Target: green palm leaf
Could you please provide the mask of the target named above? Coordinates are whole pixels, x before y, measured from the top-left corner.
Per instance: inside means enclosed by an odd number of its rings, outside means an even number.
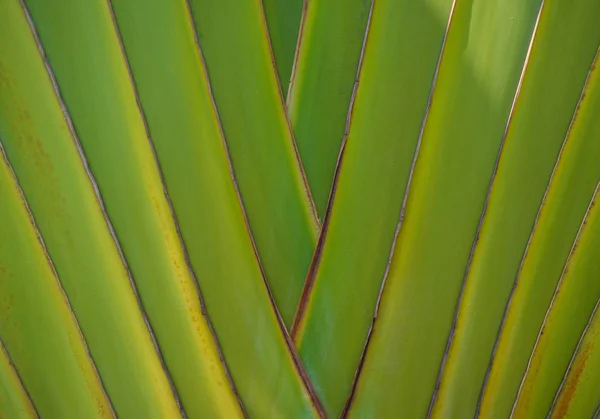
[[[600,83],[596,67],[600,45],[600,3],[596,0],[147,0],[0,0],[0,418],[327,418],[485,418],[596,418],[600,411],[600,221],[597,203],[600,178]]]

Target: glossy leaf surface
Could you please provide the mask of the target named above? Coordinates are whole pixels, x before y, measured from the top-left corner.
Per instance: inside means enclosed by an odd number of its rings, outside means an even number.
[[[38,418],[37,414],[26,391],[23,386],[19,377],[4,347],[0,341],[0,416],[14,418]]]
[[[539,208],[597,48],[600,43],[600,27],[595,16],[600,15],[600,3],[593,0],[575,5],[570,1],[546,0],[541,11],[518,93],[486,203],[486,207],[466,275],[465,282],[447,358],[440,379],[440,389],[433,408],[433,417],[469,417],[475,414],[478,399],[508,300]],[[510,370],[516,369],[512,363]]]
[[[597,188],[572,248],[536,342],[512,412],[516,418],[534,415],[547,415],[550,410],[553,400],[582,334],[600,296],[600,283],[596,280],[595,273],[600,267],[600,212],[596,203],[598,196]],[[558,340],[561,345],[554,345]]]
[[[247,414],[256,417],[278,416],[290,417],[315,415],[309,397],[299,374],[270,300],[245,221],[230,168],[226,149],[211,96],[201,55],[194,38],[194,29],[186,2],[112,0],[118,25],[121,32],[150,133],[184,242],[224,356]],[[224,398],[225,406],[211,412],[207,409],[207,403],[229,395],[229,384],[225,377],[215,380],[213,369],[220,363],[217,359],[209,360],[202,368],[204,380],[213,380],[206,395],[194,383],[199,377],[189,366],[189,361],[203,362],[204,357],[194,356],[194,347],[182,341],[187,357],[175,359],[181,363],[181,371],[187,374],[181,385],[188,399],[183,399],[187,414],[197,417],[239,415],[230,398]],[[199,322],[203,315],[197,310],[190,318]],[[186,407],[185,400],[192,400],[194,409]],[[256,377],[261,377],[261,386],[255,385]],[[202,349],[204,338],[195,347]],[[197,393],[203,394],[207,400],[200,399]],[[182,319],[190,317],[182,312]]]
[[[308,279],[305,298],[297,315],[295,327],[295,340],[308,372],[330,416],[338,416],[346,403],[372,319],[377,296],[386,267],[412,164],[443,39],[451,3],[446,0],[441,0],[428,4],[410,1],[378,1],[373,10],[360,78],[344,151],[339,165],[335,193],[311,271]],[[405,43],[406,38],[421,40],[422,44]]]
[[[6,222],[0,223],[0,234],[3,239],[0,243],[0,329],[6,349],[10,352],[17,371],[42,416],[73,418],[81,417],[98,418],[113,418],[111,404],[104,391],[81,334],[51,263],[45,252],[13,174],[3,154],[0,158],[0,214]],[[16,17],[18,21],[17,11],[4,8],[5,16]],[[27,404],[29,412],[25,417],[36,417]],[[29,256],[24,262],[21,257],[22,253]]]
[[[599,417],[600,225],[597,202],[600,191],[600,84],[596,66],[600,44],[600,3],[594,0],[163,0],[0,0],[0,247],[0,417],[33,418],[396,418]]]
[[[577,348],[553,405],[551,417],[591,417],[600,406],[600,351],[598,343],[600,332],[600,317],[598,309],[598,302]],[[565,147],[565,155],[571,158],[579,156],[574,153],[569,153],[567,147],[574,148],[577,140],[590,148],[586,150],[581,147],[580,156],[587,158],[577,167],[596,174],[596,180],[600,182],[597,166],[600,150],[600,144],[597,140],[600,136],[600,120],[596,117],[600,112],[600,72],[597,66],[600,57],[597,53],[595,61],[590,72],[584,93],[572,126],[570,143]]]
[[[24,10],[17,0],[3,1],[3,7],[12,13],[2,13],[2,17],[20,30],[20,44],[13,42],[5,42],[1,57],[9,82],[0,85],[0,133],[6,152],[25,195],[81,328],[108,394],[117,413],[150,416],[178,415],[179,409],[139,306],[125,267],[100,205],[95,189],[64,114],[47,70],[26,18]],[[7,349],[11,354],[10,344],[4,339]]]
[[[286,94],[291,77],[297,42],[301,27],[302,16],[307,0],[262,0],[269,33],[270,42],[276,66],[282,92]]]
[[[312,0],[307,2],[289,93],[287,99],[289,116],[317,210],[320,220],[324,217],[341,143],[344,138],[346,123],[366,34],[366,28],[371,15],[372,0]]]
[[[427,414],[452,324],[453,315],[495,162],[503,136],[538,11],[540,1],[504,0],[500,1],[472,0],[455,3],[433,93],[409,190],[404,219],[397,238],[373,333],[356,387],[356,396],[350,410],[350,417],[379,416],[393,417],[402,414],[408,417],[419,417]]]
[[[286,325],[291,324],[317,238],[317,222],[309,192],[298,159],[277,80],[267,35],[264,12],[259,1],[241,2],[234,0],[190,0],[200,45],[206,61],[208,74],[241,196],[264,270],[278,308]]]
[[[600,347],[598,343],[600,336],[600,317],[597,303],[594,312],[578,345],[577,350],[570,364],[553,405],[550,418],[565,418],[594,417],[594,413],[600,404]]]
[[[9,357],[16,367],[14,372],[7,371],[12,377],[2,376],[12,382],[13,388],[5,387],[5,391],[13,391],[15,396],[21,399],[24,417],[35,416],[20,390],[14,387],[17,380],[15,374],[19,374],[40,414],[64,416],[111,417],[111,407],[88,353],[84,341],[48,255],[45,250],[3,147],[0,156],[0,216],[3,221],[0,225],[0,333],[2,337],[2,370],[10,369]],[[18,1],[3,1],[0,5],[0,88],[0,140],[3,146],[16,134],[24,148],[34,151],[30,146],[41,148],[39,134],[26,107],[28,89],[35,93],[37,102],[50,108],[59,109],[25,14]],[[8,116],[23,118],[28,124],[20,124],[22,131],[15,130]],[[31,156],[40,166],[44,163],[32,152]],[[49,124],[44,127],[50,133],[56,125]],[[58,127],[68,131],[59,117]],[[55,386],[55,380],[60,380],[61,386]]]
[[[480,414],[486,418],[494,412],[508,415],[511,410],[531,353],[548,307],[580,225],[600,177],[600,168],[597,163],[600,158],[600,122],[596,116],[600,111],[600,89],[598,69],[590,73],[568,133],[528,244],[498,339],[480,404]]]

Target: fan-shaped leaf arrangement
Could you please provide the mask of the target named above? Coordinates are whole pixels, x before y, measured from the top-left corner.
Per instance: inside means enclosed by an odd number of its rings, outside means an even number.
[[[596,0],[304,0],[0,0],[0,417],[5,418],[361,418],[592,418],[600,413],[600,231],[600,77],[600,2]]]

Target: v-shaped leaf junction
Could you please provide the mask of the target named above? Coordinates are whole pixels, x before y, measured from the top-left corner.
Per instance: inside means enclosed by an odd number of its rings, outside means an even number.
[[[600,2],[593,0],[271,0],[248,2],[232,0],[65,0],[58,5],[40,0],[0,0],[0,417],[13,418],[328,418],[470,418],[593,418],[600,412],[600,205],[600,72]]]

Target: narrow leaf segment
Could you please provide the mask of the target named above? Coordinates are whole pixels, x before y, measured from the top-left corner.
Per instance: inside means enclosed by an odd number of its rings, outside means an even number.
[[[455,3],[435,85],[408,194],[406,209],[396,242],[379,310],[349,413],[349,417],[422,417],[427,415],[451,329],[454,312],[488,189],[540,5],[540,0],[468,0]]]
[[[475,414],[477,403],[507,303],[539,208],[597,48],[600,43],[600,3],[596,0],[582,1],[575,4],[570,0],[546,0],[543,4],[515,103],[488,195],[482,220],[467,272],[447,357],[441,373],[440,387],[432,412],[434,418],[471,417]],[[509,369],[514,369],[514,360]]]
[[[112,0],[113,9],[146,120],[187,252],[205,301],[206,309],[214,326],[226,361],[246,411],[250,417],[317,417],[318,413],[303,382],[284,330],[270,298],[244,217],[211,93],[187,3],[183,0],[167,2],[155,0]],[[229,398],[224,398],[219,410],[207,411],[214,398],[228,394],[228,384],[224,378],[215,381],[211,370],[189,370],[180,393],[188,417],[234,417],[240,413],[233,411]],[[209,359],[201,345],[197,344],[180,361],[182,370],[193,363],[215,367],[217,361]],[[206,395],[194,384],[197,380],[213,382]],[[201,314],[197,310],[189,315],[194,321],[201,321]],[[174,367],[169,367],[177,384]]]
[[[143,118],[136,102],[137,98],[131,84],[126,59],[121,50],[119,29],[132,30],[130,25],[115,26],[111,14],[110,3],[100,2],[103,21],[94,22],[103,29],[111,48],[103,51],[98,44],[88,45],[90,51],[97,49],[116,62],[113,78],[105,78],[105,92],[80,98],[74,97],[73,106],[85,108],[86,103],[78,100],[104,96],[106,106],[95,114],[100,120],[112,120],[112,133],[106,132],[102,148],[91,142],[95,134],[89,125],[80,127],[90,136],[84,143],[89,159],[95,170],[109,210],[140,291],[142,299],[185,411],[188,417],[241,417],[242,412],[204,312],[195,280],[187,264],[187,256],[182,245],[155,159]],[[182,49],[194,52],[193,33],[184,2],[166,2],[162,10],[149,1],[142,7],[136,2],[128,2],[127,7],[115,0],[114,5],[117,12],[122,10],[127,24],[132,9],[136,10],[136,29],[146,35],[143,40],[151,43],[155,59],[161,63],[173,65]],[[157,94],[168,95],[170,81],[185,82],[184,78],[174,78],[159,72],[163,78],[155,83]],[[122,171],[122,177],[112,176],[116,160]],[[112,114],[109,106],[122,108],[122,114]],[[79,70],[93,77],[88,67]],[[151,33],[144,32],[149,25],[155,25]],[[77,88],[67,79],[65,87]],[[116,157],[107,159],[105,153],[115,153]],[[165,49],[169,49],[174,56],[166,57]],[[73,27],[73,31],[82,31],[81,27]],[[156,22],[157,15],[165,20]],[[153,62],[148,68],[156,70]],[[166,29],[160,33],[156,28]]]
[[[576,352],[553,405],[551,418],[560,418],[597,417],[593,414],[600,406],[600,316],[599,303],[597,302],[592,316],[580,341]],[[596,162],[600,157],[600,146],[597,140],[600,136],[600,121],[597,117],[600,113],[600,71],[596,66],[600,58],[600,53],[596,58],[595,63],[591,70],[588,83],[573,125],[573,142],[580,138],[586,140],[587,144],[595,146],[595,149],[587,150],[594,159],[584,164],[582,168],[595,169],[596,180],[600,181]],[[564,151],[567,157],[577,157],[577,153]],[[590,159],[590,154],[586,154],[586,158]]]
[[[386,267],[412,164],[447,24],[451,1],[417,2],[410,0],[377,0],[373,7],[354,103],[349,120],[349,129],[336,170],[336,180],[316,254],[295,323],[295,340],[308,372],[330,417],[339,416],[351,391],[352,383],[371,324],[378,293]]]
[[[103,388],[76,322],[49,258],[44,249],[23,197],[3,151],[0,150],[0,235],[0,330],[0,337],[13,362],[39,413],[43,417],[82,418],[113,418],[112,408]],[[2,372],[0,396],[0,413],[6,418],[33,418],[37,416],[8,360],[8,354],[1,348],[0,367]],[[24,41],[30,35],[24,30],[26,22],[17,2],[12,5],[3,2],[0,16],[0,40],[12,39],[8,35],[22,34]],[[17,82],[7,70],[7,43],[0,41],[0,87]],[[25,45],[14,42],[14,49]]]
[[[7,153],[12,162],[39,226],[83,330],[108,392],[117,410],[132,414],[159,415],[178,415],[179,411],[168,380],[130,283],[128,275],[106,219],[76,142],[54,88],[31,31],[28,25],[29,34],[23,47],[15,48],[16,53],[5,56],[14,80],[1,95],[0,118]]]
[[[300,31],[303,11],[310,0],[262,0],[268,27],[270,42],[282,92],[286,93],[290,82],[297,42]]]
[[[582,223],[544,320],[527,367],[513,410],[515,417],[544,416],[548,414],[554,398],[580,338],[600,296],[600,283],[597,279],[597,273],[600,268],[600,207],[597,203],[599,195],[597,186],[595,193]],[[590,135],[589,141],[597,141],[599,131],[597,114],[599,107],[599,88],[597,70],[593,74],[588,87],[590,98],[584,107],[584,102],[577,117],[582,122],[571,131],[580,135]],[[597,159],[594,163],[597,170]]]
[[[365,37],[365,32],[373,0],[311,0],[307,2],[303,25],[288,97],[288,111],[300,154],[320,219],[324,217],[337,159],[344,133],[347,117]]]
[[[600,404],[600,321],[600,300],[596,304],[593,314],[579,343],[574,357],[571,361],[569,368],[554,402],[550,418],[554,419],[571,418],[581,418],[594,417],[594,413]]]
[[[600,141],[600,121],[597,117],[600,113],[600,72],[596,69],[590,72],[568,134],[566,138],[527,247],[497,342],[480,403],[480,415],[487,418],[495,412],[505,416],[509,415],[543,320],[580,225],[600,177]]]
[[[200,45],[206,61],[208,74],[241,195],[262,264],[276,303],[286,325],[291,324],[301,293],[317,238],[318,225],[285,112],[270,49],[263,9],[259,1],[215,0],[190,0]]]
[[[598,299],[591,318],[580,340],[566,375],[562,383],[558,394],[553,404],[551,418],[588,418],[593,417],[596,410],[600,403],[600,344],[600,313],[598,309],[600,303]]]
[[[0,84],[0,136],[34,216],[89,347],[92,356],[117,414],[132,417],[178,417],[180,411],[139,305],[127,271],[95,190],[96,186],[81,155],[78,142],[59,96],[54,79],[48,71],[24,7],[18,0],[6,0],[1,3],[0,27],[8,29],[2,40],[0,55],[5,82]],[[103,68],[95,61],[96,55],[84,60],[85,55],[78,56],[76,48],[68,64],[73,70],[72,82],[80,80],[86,84],[75,93],[90,100],[90,105],[79,108],[89,116],[94,116],[102,107],[102,96],[88,91],[90,85],[100,91],[106,87],[100,77],[115,74],[111,67]],[[79,42],[96,38],[68,32],[69,25],[80,20],[72,18],[83,8],[95,19],[103,15],[94,11],[95,2],[78,3],[70,9],[70,14],[46,4],[45,24],[57,20],[64,31],[49,43],[58,47],[62,41]],[[67,368],[59,362],[47,360],[47,367],[38,366],[37,375],[54,381],[39,389],[57,403],[73,404],[86,396],[77,396],[84,388],[60,396],[47,389],[67,389],[55,384],[61,374],[48,372],[47,368]],[[35,284],[36,272],[22,273],[22,286]],[[96,70],[94,77],[77,72],[77,62]],[[43,351],[42,339],[28,342],[27,348]],[[8,340],[3,339],[18,369],[20,363]],[[48,415],[63,417],[89,417],[76,409],[65,415]],[[107,146],[113,138],[108,135],[97,138],[97,144]],[[24,301],[17,306],[29,309],[42,302]],[[29,294],[50,299],[42,287]],[[25,377],[21,374],[42,416],[46,413],[38,405]],[[114,127],[107,121],[97,121],[97,127]],[[49,336],[48,342],[59,342],[58,338]],[[106,162],[115,164],[119,160],[107,158]],[[62,51],[70,51],[69,45],[62,45]],[[119,179],[120,172],[114,170],[113,175]],[[82,26],[91,23],[82,18]],[[102,31],[91,30],[97,37]],[[40,363],[46,357],[39,355]],[[59,22],[62,15],[66,23]],[[115,114],[121,113],[115,106]],[[55,331],[56,336],[64,336]]]
[[[27,419],[34,419],[38,417],[34,407],[9,357],[1,341],[0,344],[0,417],[4,418]]]

